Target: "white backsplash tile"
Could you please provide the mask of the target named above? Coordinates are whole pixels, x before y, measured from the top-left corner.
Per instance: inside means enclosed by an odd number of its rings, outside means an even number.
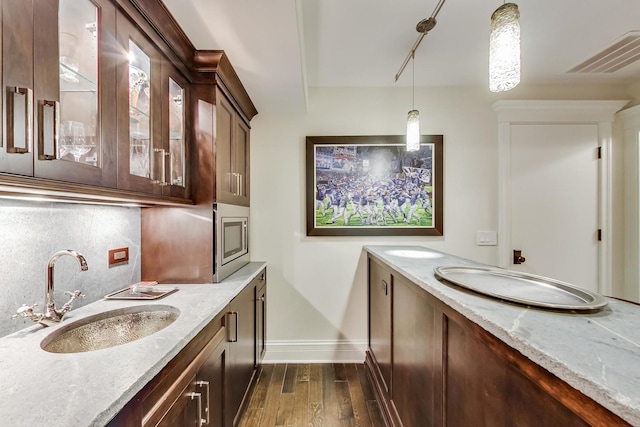
[[[87,296],[73,305],[77,307],[96,301],[105,295],[140,280],[141,273],[140,252],[140,208],[20,201],[0,199],[0,295],[0,337],[32,325],[31,321],[10,318],[21,304],[38,303],[38,311],[42,310],[45,303],[46,275],[47,262],[56,251],[63,249],[72,249],[81,253],[86,259],[89,269],[81,273],[77,260],[69,256],[60,257],[55,266],[55,300],[58,308],[69,299],[63,292],[81,289]],[[129,263],[108,267],[108,249],[129,247]]]

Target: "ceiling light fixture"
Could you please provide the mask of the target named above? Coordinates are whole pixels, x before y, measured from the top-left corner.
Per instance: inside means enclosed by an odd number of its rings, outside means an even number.
[[[406,136],[406,149],[408,152],[420,150],[420,134],[419,111],[415,109],[415,58],[412,56],[412,109],[408,112]]]
[[[520,81],[520,28],[519,19],[520,15],[517,4],[512,3],[505,3],[493,12],[491,19],[491,23],[489,63],[489,89],[493,92],[507,91],[517,86]]]
[[[422,40],[430,30],[434,28],[436,24],[436,17],[446,0],[440,0],[430,17],[422,20],[416,25],[416,29],[420,34],[395,76],[395,81],[397,82],[410,60],[412,61],[413,70],[412,81],[412,110],[409,111],[407,121],[406,146],[407,151],[418,151],[420,148],[420,138],[419,111],[415,109],[415,52]]]

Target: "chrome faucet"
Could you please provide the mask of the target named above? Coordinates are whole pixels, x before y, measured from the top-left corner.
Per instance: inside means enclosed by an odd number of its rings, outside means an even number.
[[[64,255],[72,256],[76,258],[79,264],[81,271],[88,271],[88,266],[83,255],[73,250],[61,250],[53,254],[54,255],[48,260],[46,279],[46,308],[45,313],[38,313],[33,311],[33,308],[37,306],[37,303],[30,306],[23,304],[12,317],[14,319],[19,317],[28,318],[45,326],[49,326],[55,322],[60,322],[65,313],[71,310],[72,306],[76,299],[86,296],[80,291],[68,292],[64,293],[71,297],[69,301],[63,305],[60,310],[56,309],[54,299],[54,267],[58,258]]]

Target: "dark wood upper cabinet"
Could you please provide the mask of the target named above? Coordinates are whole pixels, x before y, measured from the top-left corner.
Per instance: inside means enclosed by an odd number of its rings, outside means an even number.
[[[0,110],[2,121],[0,128],[0,184],[18,193],[25,192],[82,200],[131,201],[152,204],[190,204],[190,152],[192,120],[189,97],[195,74],[192,65],[197,52],[160,0],[6,0],[0,4],[2,52],[0,59],[3,86]]]
[[[1,4],[2,10],[2,107],[3,114],[2,127],[2,139],[0,143],[0,172],[28,176],[33,176],[33,162],[34,156],[33,139],[34,65],[34,4],[32,0],[3,0]],[[52,16],[57,18],[57,13]]]
[[[104,0],[10,0],[2,3],[3,14],[8,21],[3,26],[3,138],[0,159],[0,172],[23,176],[105,187],[116,187],[115,165],[115,99],[103,95],[105,88],[114,88],[115,72],[112,49],[108,42],[113,40],[112,31],[115,27],[115,7],[111,2]]]
[[[249,193],[249,128],[240,115],[219,88],[216,93],[216,137],[216,201],[237,205],[249,206],[250,202]]]

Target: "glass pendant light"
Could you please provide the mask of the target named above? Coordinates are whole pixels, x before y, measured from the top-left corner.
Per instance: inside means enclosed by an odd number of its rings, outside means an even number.
[[[490,49],[489,62],[489,87],[492,92],[498,92],[510,90],[516,86],[520,80],[520,30],[519,19],[520,15],[517,4],[511,3],[506,3],[495,10],[491,17]]]
[[[412,110],[408,111],[406,140],[406,151],[418,151],[420,148],[420,139],[419,116],[419,111],[415,109],[415,68],[412,62],[413,71],[412,74]],[[412,60],[414,61],[415,52],[412,53]]]

